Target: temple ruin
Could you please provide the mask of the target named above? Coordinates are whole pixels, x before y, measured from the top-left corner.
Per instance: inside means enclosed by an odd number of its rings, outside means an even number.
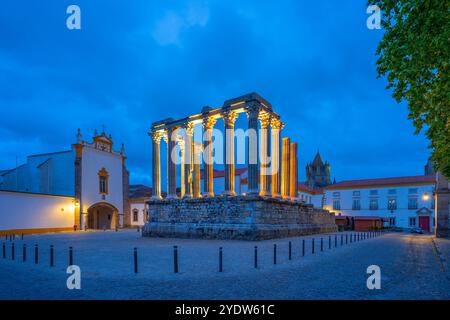
[[[297,144],[286,137],[282,138],[281,134],[284,124],[269,102],[256,93],[252,93],[237,98],[225,101],[222,107],[216,108],[204,107],[202,112],[179,120],[168,119],[154,123],[149,133],[152,139],[152,177],[153,197],[147,204],[149,213],[149,221],[143,229],[143,236],[160,237],[205,238],[257,240],[336,231],[334,216],[329,212],[304,203],[298,197],[298,175]],[[246,150],[248,173],[248,191],[244,194],[235,194],[235,122],[241,112],[247,114],[249,135]],[[213,129],[218,120],[223,120],[225,132],[223,159],[225,174],[224,190],[219,194],[214,194],[213,177],[214,167],[212,141]],[[163,199],[161,184],[161,140],[167,144],[167,195]],[[180,163],[181,183],[180,192],[177,194],[177,163],[172,156],[177,145],[181,151]],[[203,130],[203,143],[194,143],[194,127],[201,123]],[[203,186],[201,186],[201,165],[204,173]]]

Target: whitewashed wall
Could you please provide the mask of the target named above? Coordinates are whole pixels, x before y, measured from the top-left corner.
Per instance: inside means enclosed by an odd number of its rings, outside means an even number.
[[[136,202],[132,201],[130,205],[131,211],[130,210],[131,216],[131,225],[134,226],[143,226],[145,223],[145,205],[144,200],[142,201]],[[134,218],[134,210],[137,210],[138,212],[138,221],[134,221],[133,216]]]
[[[417,211],[424,207],[432,211],[433,197],[434,184],[424,185],[412,185],[402,186],[389,186],[365,188],[343,189],[334,190],[332,189],[326,189],[325,194],[326,201],[325,208],[338,214],[353,216],[378,216],[386,218],[395,218],[395,226],[402,228],[407,228],[414,227],[409,224],[409,218],[416,217],[416,226],[418,226],[418,218]],[[412,188],[418,190],[416,196],[418,200],[418,209],[408,209],[408,198],[411,196],[408,190]],[[371,195],[370,190],[378,190],[378,210],[370,210],[369,208]],[[360,210],[352,210],[353,199],[358,198],[353,195],[354,191],[360,191]],[[388,199],[393,197],[397,198],[397,209],[392,212],[388,208]],[[340,199],[340,210],[333,209],[333,199]],[[395,196],[388,193],[391,188],[396,190]],[[430,215],[430,227],[434,227],[433,218]],[[429,200],[424,200],[424,194],[429,195]]]
[[[74,224],[74,199],[75,198],[14,192],[0,191],[0,231],[16,229],[62,228],[71,228]]]

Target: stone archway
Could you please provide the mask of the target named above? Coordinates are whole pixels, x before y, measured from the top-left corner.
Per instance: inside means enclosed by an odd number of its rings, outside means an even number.
[[[106,203],[98,203],[93,205],[88,209],[87,224],[88,229],[97,229],[101,230],[108,229],[115,229],[118,225],[118,211],[113,205]]]

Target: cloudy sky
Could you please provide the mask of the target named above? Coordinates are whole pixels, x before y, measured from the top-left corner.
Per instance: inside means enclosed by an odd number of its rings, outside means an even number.
[[[55,0],[39,1],[7,0],[2,2],[0,15],[0,169],[9,169],[24,161],[27,155],[69,149],[79,127],[87,140],[104,125],[117,144],[125,143],[132,183],[150,184],[151,168],[151,142],[147,133],[152,122],[168,117],[179,118],[199,112],[204,105],[219,106],[226,100],[255,90],[269,101],[287,124],[283,134],[299,142],[300,178],[305,179],[304,167],[319,149],[323,157],[331,163],[333,176],[338,180],[421,174],[429,153],[424,135],[415,136],[413,126],[407,119],[406,105],[396,103],[385,89],[385,79],[376,79],[375,50],[383,31],[366,29],[366,0],[343,1],[253,0],[226,1],[86,0]],[[66,26],[66,9],[71,3],[81,7],[81,30],[68,30]]]

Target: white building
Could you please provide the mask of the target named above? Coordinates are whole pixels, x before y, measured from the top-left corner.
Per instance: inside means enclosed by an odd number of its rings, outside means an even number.
[[[413,176],[390,178],[356,180],[342,181],[329,186],[324,189],[324,208],[334,212],[338,215],[353,217],[381,217],[385,222],[385,226],[404,228],[420,227],[427,231],[431,231],[435,225],[434,218],[434,202],[433,194],[435,186],[435,175],[425,175],[423,176]]]
[[[19,232],[41,232],[80,229],[108,229],[131,225],[130,209],[128,201],[128,172],[125,166],[125,154],[123,145],[121,151],[114,151],[112,137],[103,133],[99,135],[95,133],[92,142],[83,141],[79,131],[76,143],[67,151],[34,155],[27,157],[26,163],[14,169],[0,171],[0,232],[15,230]]]

